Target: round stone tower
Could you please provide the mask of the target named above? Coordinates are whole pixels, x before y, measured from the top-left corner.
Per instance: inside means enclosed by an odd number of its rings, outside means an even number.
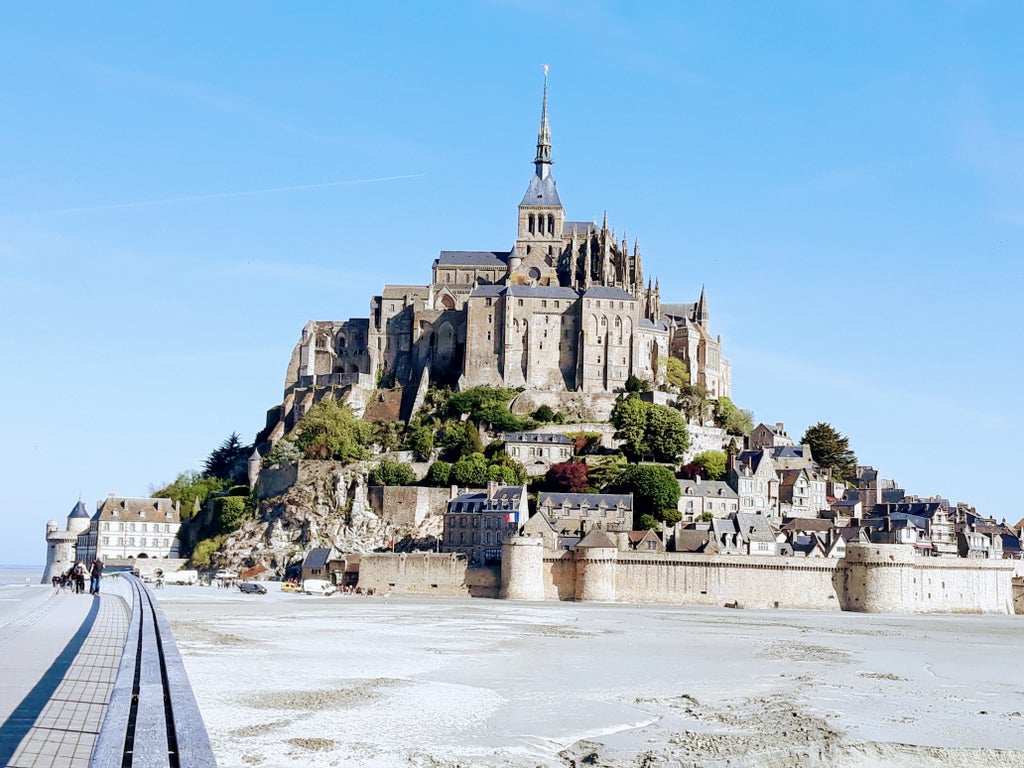
[[[545,600],[544,579],[543,540],[539,538],[519,536],[506,539],[502,549],[501,578],[499,597],[507,599],[530,600]]]
[[[67,529],[63,531],[58,529],[58,523],[54,520],[47,521],[45,539],[47,544],[46,561],[41,583],[50,583],[54,575],[59,575],[68,571],[75,563],[78,535],[89,528],[90,518],[83,502],[79,500],[67,517]]]
[[[249,458],[247,464],[247,476],[250,490],[254,490],[258,482],[259,476],[262,466],[262,456],[255,446],[253,452]]]
[[[842,610],[876,613],[914,613],[919,591],[915,566],[915,554],[912,547],[905,545],[852,543],[847,547],[844,561],[837,570],[836,577],[841,579],[840,602]]]
[[[68,532],[74,533],[76,536],[88,530],[90,523],[90,516],[83,502],[79,500],[67,517],[67,528]]]
[[[615,543],[605,534],[600,531],[594,530],[588,533],[575,547],[576,569],[576,599],[580,601],[614,601],[616,597],[615,573],[618,549]]]

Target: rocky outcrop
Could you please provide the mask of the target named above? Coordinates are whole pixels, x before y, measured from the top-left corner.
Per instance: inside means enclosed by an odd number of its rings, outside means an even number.
[[[435,514],[429,515],[418,525],[391,520],[386,509],[378,516],[367,501],[367,467],[360,463],[346,464],[330,461],[303,461],[298,465],[296,481],[280,495],[260,500],[258,518],[246,523],[227,538],[213,560],[216,567],[240,569],[261,565],[273,573],[282,574],[289,565],[300,563],[313,547],[331,547],[337,555],[390,550],[392,540],[396,551],[433,550],[442,532],[443,516]]]

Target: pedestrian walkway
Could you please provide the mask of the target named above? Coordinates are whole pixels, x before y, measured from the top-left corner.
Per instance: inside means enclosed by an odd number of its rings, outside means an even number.
[[[120,596],[106,593],[94,597],[57,591],[42,603],[0,627],[0,655],[4,660],[4,673],[0,688],[0,764],[9,768],[86,768],[109,701],[128,629],[129,610]]]

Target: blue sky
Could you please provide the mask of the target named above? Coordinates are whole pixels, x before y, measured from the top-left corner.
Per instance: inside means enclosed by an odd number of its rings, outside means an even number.
[[[1024,515],[1001,472],[1021,431],[1020,301],[1024,236],[1024,61],[1017,50],[1024,9],[1012,3],[566,3],[514,0],[508,2],[356,4],[304,3],[0,5],[0,299],[3,419],[0,563],[41,563],[45,520],[64,517],[81,495],[90,507],[109,492],[139,496],[193,467],[234,429],[250,440],[280,397],[288,357],[305,321],[365,316],[370,296],[386,283],[424,283],[440,249],[506,249],[514,239],[517,205],[532,171],[543,63],[551,65],[550,108],[556,179],[570,219],[608,218],[618,233],[640,238],[646,274],[660,276],[663,300],[692,301],[706,284],[713,324],[733,362],[733,399],[765,422],[784,421],[794,438],[821,419],[848,435],[858,456],[919,494],[940,493],[1014,522]]]

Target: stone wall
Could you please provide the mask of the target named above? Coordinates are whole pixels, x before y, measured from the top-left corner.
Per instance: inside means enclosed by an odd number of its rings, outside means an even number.
[[[1024,578],[1016,577],[1012,580],[1014,612],[1018,615],[1024,615]]]
[[[383,520],[401,525],[418,526],[430,515],[443,516],[451,494],[450,489],[415,486],[370,486],[367,490],[368,503],[375,514]]]
[[[529,415],[542,405],[547,405],[555,411],[561,411],[568,419],[598,422],[607,422],[615,403],[616,397],[615,393],[609,392],[541,391],[528,389],[517,396],[510,404],[510,409],[516,414]],[[558,425],[571,429],[579,425]]]
[[[903,545],[851,544],[847,548],[842,575],[841,593],[845,610],[879,613],[1013,613],[1013,599],[1011,581],[1014,567],[1012,563],[1002,560],[971,560],[956,558],[923,558],[916,556],[911,548]]]
[[[467,562],[465,556],[452,553],[374,553],[363,555],[360,561],[358,586],[364,589],[373,589],[379,594],[424,595],[437,595],[457,597],[472,596],[471,586],[467,582]]]
[[[284,493],[297,483],[299,464],[287,464],[285,465],[275,465],[260,471],[256,489],[257,498],[261,500],[278,496]]]
[[[722,451],[729,443],[730,436],[723,429],[716,427],[699,426],[690,424],[686,427],[691,441],[684,455],[682,463],[689,463],[699,453],[710,450]],[[742,449],[743,439],[737,438],[737,443]]]
[[[616,600],[621,601],[723,606],[727,603],[738,603],[741,607],[838,610],[841,604],[833,581],[839,560],[825,558],[795,561],[787,557],[704,555],[673,553],[650,555],[638,553],[619,553],[615,573]]]

